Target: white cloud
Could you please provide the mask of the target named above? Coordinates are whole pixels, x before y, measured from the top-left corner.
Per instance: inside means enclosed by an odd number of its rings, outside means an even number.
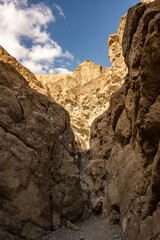
[[[70,73],[72,72],[65,68],[55,68],[50,70],[50,74],[59,74]]]
[[[54,6],[58,11],[60,15],[64,18],[65,18],[65,16],[62,9],[59,5],[55,4],[53,4],[53,8]]]
[[[47,31],[47,25],[51,22],[55,22],[55,18],[50,8],[42,3],[29,5],[27,0],[0,0],[0,43],[9,53],[15,57],[24,64],[28,68],[35,73],[48,73],[50,69],[54,69],[54,63],[56,59],[61,58],[65,58],[73,60],[73,55],[67,51],[64,52],[60,46],[52,39]],[[57,8],[60,14],[63,15],[62,9],[57,5],[59,9]],[[61,68],[56,68],[56,73],[59,69],[59,73],[63,71]],[[69,71],[65,68],[64,71]],[[25,38],[25,44],[23,43]],[[26,40],[28,41],[26,45]]]

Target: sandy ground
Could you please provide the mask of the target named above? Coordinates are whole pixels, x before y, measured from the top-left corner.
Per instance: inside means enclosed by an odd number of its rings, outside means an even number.
[[[127,239],[122,232],[119,226],[120,225],[109,225],[105,223],[104,222],[101,217],[102,216],[92,216],[90,219],[85,222],[79,223],[76,224],[76,225],[79,229],[79,231],[74,231],[69,229],[65,227],[62,227],[60,230],[52,232],[52,233],[40,239],[41,240],[127,240]]]

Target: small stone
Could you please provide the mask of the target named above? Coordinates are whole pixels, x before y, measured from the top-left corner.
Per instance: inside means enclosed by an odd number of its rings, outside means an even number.
[[[84,240],[83,234],[81,232],[80,240]]]
[[[68,220],[67,221],[66,226],[70,229],[74,231],[79,231],[79,228]]]
[[[118,238],[118,236],[116,235],[114,235],[114,238]]]

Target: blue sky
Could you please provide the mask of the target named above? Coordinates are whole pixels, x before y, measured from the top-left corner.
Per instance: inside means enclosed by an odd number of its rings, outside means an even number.
[[[118,28],[118,24],[122,16],[127,12],[128,8],[140,2],[136,0],[98,0],[42,0],[44,1],[36,0],[0,0],[0,43],[9,53],[13,55],[24,65],[29,68],[35,73],[62,73],[72,71],[82,62],[87,59],[108,68],[110,64],[108,57],[108,38],[110,34],[117,33]]]
[[[66,19],[58,18],[55,26],[50,26],[50,31],[52,31],[58,42],[64,49],[68,49],[74,56],[75,60],[71,67],[71,71],[77,66],[78,62],[82,62],[87,59],[96,63],[102,65],[106,67],[110,66],[110,62],[108,56],[108,38],[110,34],[117,33],[118,28],[118,24],[121,18],[128,10],[128,8],[134,5],[140,1],[134,0],[95,0],[58,0],[55,2],[61,6],[66,17]]]

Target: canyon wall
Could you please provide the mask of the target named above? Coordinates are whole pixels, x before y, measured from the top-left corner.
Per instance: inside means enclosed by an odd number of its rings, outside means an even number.
[[[92,211],[102,212],[105,219],[111,222],[120,222],[123,231],[127,233],[130,240],[160,240],[160,230],[160,148],[159,144],[160,130],[160,30],[160,0],[154,2],[146,0],[129,9],[128,14],[122,17],[117,34],[109,36],[109,54],[112,66],[108,69],[86,60],[71,74],[53,75],[34,75],[0,47],[0,239],[18,240],[22,239],[35,240],[46,234],[48,230],[55,230],[66,224],[67,220],[74,221],[80,218],[85,219],[91,204]],[[90,150],[81,152],[77,149],[85,149],[89,147],[89,135],[91,136],[90,145]],[[58,104],[63,105],[69,112],[71,116],[71,125],[68,112]],[[78,148],[76,146],[72,126],[75,132]],[[121,46],[123,44],[123,56]],[[97,117],[92,124],[90,122]],[[88,130],[91,124],[91,132]],[[113,92],[122,86],[118,91]]]
[[[65,225],[67,220],[73,221],[85,214],[87,207],[83,198],[80,184],[79,157],[78,153],[74,145],[74,135],[70,125],[70,118],[68,112],[62,107],[56,103],[49,100],[43,95],[30,88],[25,78],[27,76],[33,85],[35,78],[33,74],[21,65],[0,46],[0,239],[5,240],[7,239],[12,240],[25,239],[32,240],[37,239],[46,234],[47,231],[59,228],[63,224]],[[41,86],[34,85],[35,88],[40,88]]]
[[[89,127],[92,121],[98,115],[107,109],[110,96],[110,94],[121,86],[127,69],[124,62],[120,45],[122,37],[122,33],[119,29],[119,33],[111,36],[109,40],[110,56],[113,66],[108,69],[97,65],[87,60],[83,63],[71,74],[44,76],[37,76],[37,78],[26,68],[16,61],[15,59],[0,46],[0,133],[0,207],[0,239],[25,239],[34,240],[46,234],[48,230],[58,229],[61,225],[65,225],[67,220],[74,221],[80,218],[84,219],[89,215],[89,211],[91,198],[90,194],[92,189],[88,187],[88,183],[85,179],[86,160],[90,158],[88,152],[79,152],[78,148],[88,148],[89,136]],[[70,118],[68,112],[62,107],[53,101],[57,101],[70,111],[73,128],[76,134],[76,143],[73,132],[70,126]],[[123,63],[121,67],[116,71],[118,61]],[[121,19],[121,26],[123,26],[126,18]],[[114,53],[118,56],[113,57]],[[97,209],[97,202],[95,209]],[[76,146],[77,141],[78,149]]]
[[[99,213],[102,211],[102,207],[104,196],[104,191],[106,181],[105,160],[106,157],[101,157],[108,154],[109,151],[111,151],[112,145],[108,139],[109,144],[106,146],[106,140],[102,141],[103,137],[107,139],[109,134],[108,133],[108,129],[106,129],[106,123],[109,116],[105,117],[104,109],[102,109],[104,114],[98,118],[98,126],[95,125],[96,120],[92,125],[91,130],[91,140],[90,142],[91,150],[89,155],[86,159],[85,174],[84,181],[90,197],[90,201],[91,207],[93,212]],[[108,40],[109,52],[109,56],[112,66],[108,69],[110,69],[110,73],[109,77],[112,79],[111,82],[112,84],[117,83],[122,84],[125,78],[127,73],[127,69],[122,52],[122,41],[127,15],[124,15],[121,19],[119,25],[118,33],[110,35]],[[106,91],[105,87],[102,91]],[[112,88],[113,92],[116,89]],[[112,91],[110,91],[111,96]],[[109,105],[109,102],[106,103]]]
[[[106,182],[101,185],[105,193],[103,204],[103,215],[106,220],[113,222],[120,222],[123,230],[128,234],[128,239],[133,240],[137,239],[142,240],[158,240],[160,235],[160,193],[159,189],[160,181],[160,148],[159,144],[160,132],[160,56],[160,1],[158,0],[151,3],[139,3],[135,6],[129,9],[122,43],[123,47],[123,53],[128,70],[128,74],[122,87],[116,92],[112,94],[110,101],[110,106],[108,110],[94,121],[91,127],[91,153],[95,160],[99,158],[105,168],[101,181],[106,179]]]
[[[104,112],[108,108],[109,104],[110,95],[115,91],[120,88],[123,82],[127,72],[127,67],[126,67],[122,53],[121,43],[126,19],[126,14],[121,20],[119,25],[119,29],[117,34],[110,35],[108,42],[109,48],[109,55],[112,65],[109,69],[96,64],[88,60],[86,60],[77,67],[74,72],[69,74],[49,75],[35,75],[43,87],[43,93],[61,105],[69,112],[71,119],[71,126],[74,131],[76,138],[77,144],[81,149],[85,149],[89,148],[90,128],[91,124],[95,118]]]

